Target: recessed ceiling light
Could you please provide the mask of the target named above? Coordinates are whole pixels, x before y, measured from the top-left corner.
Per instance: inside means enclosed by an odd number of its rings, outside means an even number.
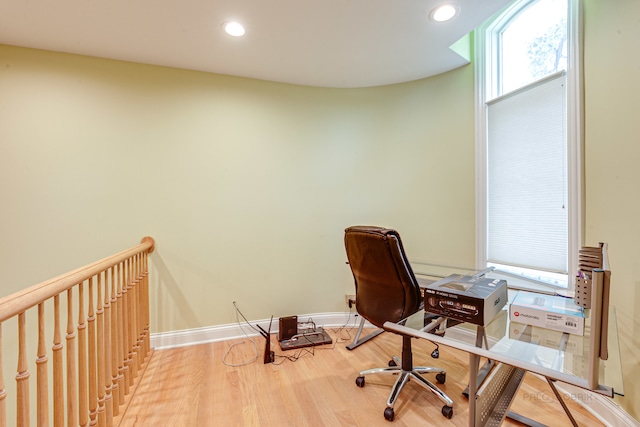
[[[430,18],[434,21],[438,22],[442,22],[447,21],[453,18],[458,12],[458,8],[454,5],[448,4],[443,5],[439,6],[432,10],[430,14]]]
[[[245,29],[242,25],[237,22],[233,21],[229,22],[227,22],[223,24],[224,31],[228,34],[235,37],[240,37],[244,35],[245,33]]]

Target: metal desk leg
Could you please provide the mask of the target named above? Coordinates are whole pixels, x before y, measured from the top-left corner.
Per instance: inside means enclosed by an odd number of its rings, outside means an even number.
[[[469,374],[469,384],[468,388],[469,404],[469,427],[476,427],[476,398],[478,387],[477,376],[478,378],[478,368],[480,360],[480,356],[476,355],[472,353],[469,353],[469,363],[470,367]]]
[[[365,323],[365,319],[361,316],[361,321],[358,330],[354,339],[352,343],[346,346],[347,350],[352,350],[362,344],[363,344],[371,339],[385,331],[380,328],[372,332],[361,339],[360,339],[363,329]]]
[[[545,377],[556,397],[562,406],[565,412],[569,418],[571,422],[574,427],[578,427],[578,425],[571,413],[565,402],[550,378],[546,377]]]
[[[477,378],[476,386],[476,390],[484,381],[487,376],[495,364],[495,362],[491,360],[487,360],[487,361],[477,373],[474,377]],[[483,342],[485,346],[484,348],[488,349],[488,344],[485,330],[483,326],[478,326],[476,337],[476,347],[482,348]],[[462,394],[468,398],[469,396],[469,387],[466,387]],[[471,374],[469,378],[472,378]]]
[[[469,427],[499,426],[506,416],[515,416],[519,421],[526,422],[531,421],[510,412],[509,408],[525,375],[525,371],[503,364],[497,364],[489,359],[479,371],[480,356],[470,354],[470,362],[469,385],[465,391],[469,399]],[[476,338],[476,346],[482,348],[484,344],[488,348],[486,333],[483,326],[478,326]],[[528,424],[532,426],[541,426],[538,424]],[[491,370],[496,365],[495,370]]]
[[[485,331],[484,326],[478,326],[477,329],[475,346],[481,348],[482,348],[483,340],[486,344],[486,335]],[[488,344],[486,348],[488,349]]]
[[[491,360],[487,360],[477,372],[476,379],[477,377],[476,386],[476,390],[482,384],[489,373],[495,364],[495,362]],[[462,393],[465,397],[469,398],[470,392],[469,386],[468,385]],[[480,359],[478,357],[478,362]],[[470,374],[470,378],[472,378]]]
[[[496,427],[500,426],[509,412],[509,408],[515,397],[519,387],[526,373],[523,369],[519,369],[503,363],[497,363],[495,367],[485,381],[478,389],[475,396],[475,423],[479,426],[487,426]]]

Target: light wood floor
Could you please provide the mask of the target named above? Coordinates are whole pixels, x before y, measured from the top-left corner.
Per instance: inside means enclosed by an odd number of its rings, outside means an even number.
[[[242,366],[228,366],[249,360],[255,356],[254,345],[247,339],[214,343],[154,352],[145,367],[145,372],[125,413],[116,420],[121,427],[160,426],[387,426],[415,426],[419,425],[468,426],[468,404],[462,393],[467,384],[468,354],[440,346],[440,359],[433,359],[429,356],[435,345],[423,340],[413,340],[415,365],[441,366],[447,369],[447,382],[440,387],[454,400],[454,416],[450,421],[441,415],[442,402],[412,381],[406,386],[395,406],[395,420],[392,424],[382,417],[389,391],[396,376],[367,376],[365,388],[356,387],[355,379],[361,369],[386,366],[391,355],[400,353],[401,337],[390,333],[385,333],[353,351],[345,349],[351,338],[343,331],[330,330],[334,345],[313,348],[308,351],[280,351],[276,337],[272,335],[272,348],[277,356],[274,364],[262,364],[263,338],[256,337],[258,360]],[[547,383],[528,373],[511,409],[554,427],[571,425]],[[567,402],[580,426],[598,426],[602,425],[577,403]],[[503,425],[516,426],[520,424],[507,420]]]

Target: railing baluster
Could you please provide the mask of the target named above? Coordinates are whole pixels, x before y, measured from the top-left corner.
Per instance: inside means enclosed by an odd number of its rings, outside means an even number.
[[[137,299],[138,288],[137,265],[137,256],[133,256],[131,259],[130,293],[130,311],[131,315],[130,330],[131,338],[132,360],[132,379],[136,377],[140,364],[139,356],[138,333]]]
[[[104,360],[105,355],[104,346],[104,316],[102,294],[102,274],[98,275],[97,300],[97,330],[99,347],[98,350],[97,377],[97,385],[98,409],[97,413],[98,417],[98,423],[101,427],[105,425],[105,396],[104,387],[105,389]]]
[[[105,423],[100,425],[100,427],[105,426],[111,427],[113,418],[112,378],[112,364],[111,331],[112,326],[111,319],[111,297],[109,291],[110,287],[109,282],[113,277],[113,269],[104,272],[104,315],[104,333],[101,345],[105,352],[100,356],[104,362],[103,372],[105,385],[104,383],[105,397],[104,396],[105,418]],[[111,270],[111,275],[108,274]]]
[[[67,377],[67,427],[75,427],[78,423],[77,400],[77,380],[76,341],[76,337],[73,320],[73,288],[67,289],[67,322],[66,347],[67,367],[66,371]]]
[[[80,427],[87,427],[89,421],[88,417],[89,413],[88,406],[88,386],[87,332],[87,328],[85,310],[84,281],[78,285],[79,294],[78,323],[77,327],[78,351],[78,416]]]
[[[142,257],[141,253],[136,255],[137,261],[136,260],[137,268],[137,287],[136,296],[137,303],[136,307],[137,315],[136,314],[137,322],[138,355],[139,359],[139,367],[140,369],[146,356],[146,353],[144,349],[144,345],[143,308],[142,290],[143,288],[143,272]]]
[[[142,313],[142,326],[144,359],[146,359],[150,352],[150,322],[149,289],[149,284],[148,279],[149,275],[148,266],[148,255],[152,250],[150,251],[145,251],[141,253],[142,265],[143,282],[142,291],[142,300],[140,305]]]
[[[131,286],[130,282],[131,278],[131,258],[128,258],[125,262],[125,280],[123,283],[123,297],[124,321],[125,329],[124,327],[125,349],[125,365],[127,372],[126,379],[127,387],[130,387],[132,383],[131,379],[133,354],[132,353],[131,324],[132,320],[131,311]]]
[[[63,361],[61,337],[60,297],[57,294],[54,298],[54,334],[52,351],[53,359],[53,389],[54,387],[53,404],[54,427],[63,427],[65,418],[64,409],[64,390]]]
[[[133,338],[131,330],[131,325],[133,321],[132,312],[132,303],[131,280],[132,273],[131,268],[131,258],[126,259],[126,279],[123,285],[123,296],[125,303],[125,317],[124,321],[125,325],[126,349],[126,360],[125,365],[127,369],[125,378],[127,385],[126,384],[127,390],[133,383],[133,361],[134,357],[133,352]]]
[[[145,358],[147,357],[150,351],[150,315],[149,292],[149,285],[148,254],[143,252],[144,268],[144,274],[143,301],[144,321],[143,325],[144,329],[145,341]]]
[[[28,364],[26,350],[26,314],[23,312],[18,315],[18,360],[16,380],[17,384],[17,425],[20,427],[28,427],[30,424],[29,387],[29,380]]]
[[[118,311],[117,289],[118,277],[118,266],[113,266],[111,269],[111,370],[112,384],[113,412],[114,416],[119,415],[119,406],[122,401],[119,396],[118,370],[119,364],[119,345],[118,324],[120,323]]]
[[[47,365],[48,361],[46,349],[45,324],[45,317],[44,302],[38,305],[38,347],[36,363],[37,367],[37,426],[42,427],[49,426],[49,403],[48,380],[48,369]]]
[[[118,286],[118,319],[119,317],[118,328],[119,336],[118,345],[120,354],[119,357],[119,375],[118,380],[120,388],[120,403],[124,402],[124,396],[129,394],[128,372],[128,368],[126,364],[127,356],[127,352],[126,343],[127,339],[126,330],[127,332],[126,324],[128,319],[126,315],[125,298],[126,287],[124,284],[124,280],[126,280],[126,275],[125,270],[126,260],[120,264],[120,278]]]
[[[89,295],[88,302],[89,304],[87,321],[88,325],[88,357],[89,387],[88,391],[89,407],[89,425],[95,425],[97,416],[97,407],[98,403],[96,387],[96,366],[97,348],[100,344],[96,340],[96,315],[94,305],[94,299],[95,275],[89,281]]]
[[[2,323],[0,323],[0,427],[6,427],[6,393],[4,380],[3,369],[2,356],[3,352],[2,341]]]

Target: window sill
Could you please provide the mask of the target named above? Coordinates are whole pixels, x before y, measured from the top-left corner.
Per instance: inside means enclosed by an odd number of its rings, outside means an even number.
[[[514,276],[507,273],[496,271],[495,270],[487,274],[489,277],[503,279],[507,281],[508,289],[514,291],[521,290],[534,292],[552,295],[573,296],[573,291],[566,288],[557,287],[545,284],[545,283]]]

